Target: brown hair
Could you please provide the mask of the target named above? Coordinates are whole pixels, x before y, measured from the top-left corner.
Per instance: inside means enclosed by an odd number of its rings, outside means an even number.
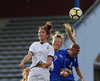
[[[53,22],[49,21],[51,22],[47,22],[46,25],[45,25],[41,27],[38,28],[41,29],[45,29],[47,34],[49,35],[48,39],[50,37],[51,31],[53,28],[52,24],[51,23]]]
[[[52,36],[53,40],[55,38],[60,38],[62,42],[61,41],[62,45],[64,41],[64,36],[63,35],[65,34],[60,34],[59,31],[56,31],[54,36]]]
[[[69,24],[68,22],[68,24],[64,24],[65,28],[65,30],[69,38],[74,44],[71,45],[71,48],[75,48],[76,51],[79,51],[80,49],[79,45],[75,43],[75,34],[76,36],[75,31],[74,29],[72,34],[71,27]]]
[[[77,44],[72,44],[70,48],[71,48],[71,50],[81,51],[80,50],[80,46]]]

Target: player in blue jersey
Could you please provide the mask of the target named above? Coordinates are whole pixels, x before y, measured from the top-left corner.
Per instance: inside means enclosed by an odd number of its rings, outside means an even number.
[[[75,67],[76,72],[79,77],[80,77],[82,81],[86,81],[85,80],[80,70],[78,62],[78,56],[77,56],[79,53],[80,49],[79,45],[75,43],[75,33],[74,31],[72,36],[71,27],[69,24],[65,24],[65,26],[66,32],[69,38],[74,44],[72,44],[70,48],[65,50],[59,50],[64,53],[66,57],[66,68],[71,70],[72,71],[72,75],[68,75],[68,77],[66,78],[62,76],[60,78],[61,81],[76,81],[74,80],[73,69],[71,68]]]
[[[75,81],[74,78],[73,73],[73,69],[71,68],[75,67],[76,71],[79,76],[82,76],[82,75],[79,69],[78,59],[77,56],[79,52],[79,51],[78,47],[76,50],[76,47],[73,46],[79,46],[76,44],[72,44],[72,45],[69,49],[63,50],[60,51],[63,52],[66,56],[66,68],[71,70],[72,71],[72,75],[70,75],[66,78],[65,78],[61,76],[61,81]],[[82,77],[80,77],[80,78],[81,78]]]
[[[56,33],[53,37],[52,45],[55,51],[55,53],[53,58],[54,68],[53,70],[50,74],[50,81],[60,81],[60,75],[64,77],[67,77],[68,75],[68,74],[65,70],[66,61],[66,57],[59,49],[62,45],[64,37],[63,38],[63,33],[62,35],[57,31],[58,32],[54,32]]]

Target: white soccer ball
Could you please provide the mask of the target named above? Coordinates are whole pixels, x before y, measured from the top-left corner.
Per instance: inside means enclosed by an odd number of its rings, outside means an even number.
[[[75,7],[71,9],[69,13],[70,18],[74,20],[79,20],[81,17],[83,13],[81,9],[77,7]]]

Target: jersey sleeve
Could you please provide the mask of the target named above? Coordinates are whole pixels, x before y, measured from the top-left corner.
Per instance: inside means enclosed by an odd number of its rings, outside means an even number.
[[[27,52],[31,52],[34,56],[35,48],[35,43],[32,43],[30,47],[29,46],[29,51]]]
[[[76,61],[74,66],[77,67],[79,67],[78,58],[78,56],[76,56]]]
[[[63,56],[63,62],[61,66],[61,68],[65,68],[66,62],[66,56]]]
[[[52,56],[53,58],[54,54],[54,49],[50,44],[49,49],[49,51],[48,56]]]

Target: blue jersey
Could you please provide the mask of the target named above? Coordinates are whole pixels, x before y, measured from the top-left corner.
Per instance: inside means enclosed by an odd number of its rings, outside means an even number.
[[[78,60],[78,56],[77,56],[73,58],[70,57],[67,51],[68,49],[64,50],[59,50],[64,53],[62,54],[65,54],[66,58],[66,68],[72,71],[72,75],[70,75],[66,78],[64,78],[62,75],[61,78],[65,79],[67,80],[65,81],[71,80],[72,81],[73,80],[74,81],[73,68],[72,69],[73,65],[75,67],[79,67]],[[62,81],[64,81],[63,79]]]
[[[61,68],[65,68],[66,60],[66,56],[61,52],[56,52],[56,50],[53,58],[54,68],[52,72],[50,74],[50,78],[52,79],[52,78],[56,79],[60,79],[60,74]],[[53,81],[51,80],[49,80],[51,81]]]

